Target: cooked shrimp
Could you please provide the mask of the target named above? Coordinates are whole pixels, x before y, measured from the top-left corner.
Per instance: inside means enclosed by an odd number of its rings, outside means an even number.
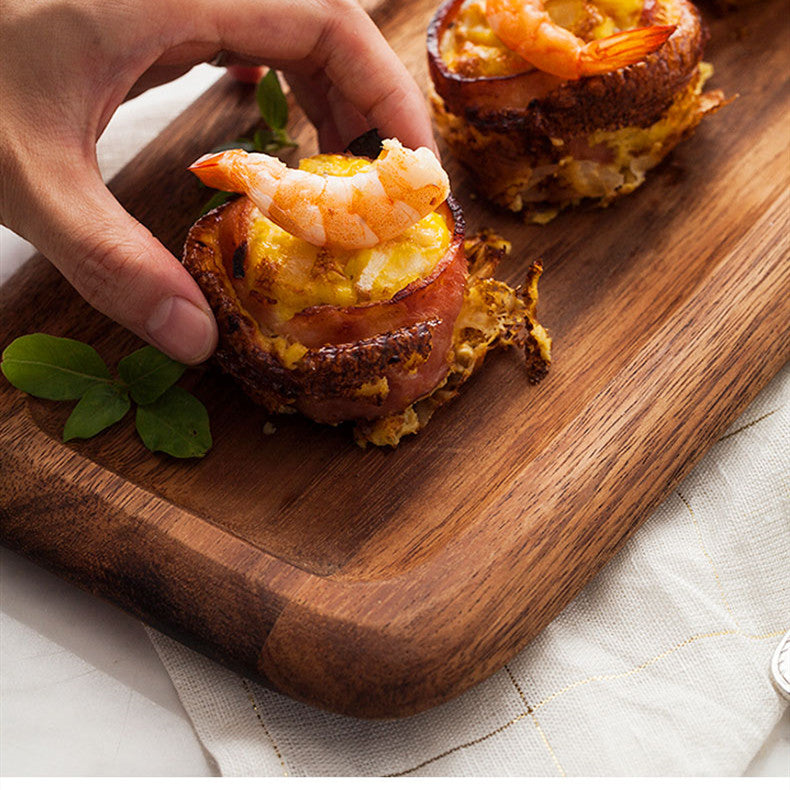
[[[566,29],[553,22],[542,0],[486,0],[486,17],[492,29],[505,45],[540,70],[567,79],[574,79],[613,71],[640,61],[663,44],[675,30],[675,25],[660,25],[622,31],[598,40],[585,42]]]
[[[382,153],[360,172],[347,176],[321,175],[288,167],[280,160],[265,154],[231,150],[204,156],[191,165],[190,169],[208,186],[246,194],[264,215],[289,233],[317,246],[334,246],[346,249],[369,248],[397,236],[431,212],[445,200],[449,192],[448,178],[434,154],[425,147],[414,150],[404,148],[396,139],[384,140]]]

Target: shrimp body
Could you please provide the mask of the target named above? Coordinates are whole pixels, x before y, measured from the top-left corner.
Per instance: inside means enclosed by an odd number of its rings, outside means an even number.
[[[677,27],[673,25],[660,25],[627,30],[587,43],[553,21],[545,8],[542,0],[486,0],[486,17],[491,28],[504,44],[538,69],[565,79],[574,79],[610,72],[637,62],[663,45]]]
[[[318,247],[331,246],[347,249],[361,249],[375,247],[379,242],[394,238],[439,206],[449,194],[449,178],[432,152],[425,147],[414,150],[404,148],[396,139],[383,140],[383,149],[379,157],[351,176],[326,175],[290,168],[278,159],[265,154],[231,150],[201,157],[189,167],[207,186],[246,194],[264,215],[289,233]]]

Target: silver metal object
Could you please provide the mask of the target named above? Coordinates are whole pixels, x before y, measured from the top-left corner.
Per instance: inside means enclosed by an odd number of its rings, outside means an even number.
[[[790,630],[784,636],[777,647],[773,655],[771,663],[771,674],[774,685],[781,696],[790,702]]]

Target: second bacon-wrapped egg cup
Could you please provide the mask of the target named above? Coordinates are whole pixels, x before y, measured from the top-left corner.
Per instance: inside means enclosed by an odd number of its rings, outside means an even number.
[[[591,197],[604,205],[642,185],[646,173],[698,125],[703,116],[720,106],[724,98],[719,91],[703,93],[703,86],[713,70],[701,60],[706,36],[698,11],[686,0],[548,0],[544,5],[556,23],[588,42],[618,31],[647,26],[672,25],[676,28],[666,42],[639,62],[605,73],[569,80],[537,69],[500,41],[487,21],[485,0],[445,0],[432,21],[428,35],[428,59],[433,88],[431,100],[437,126],[457,159],[471,172],[475,188],[493,202],[538,223],[550,220],[563,207]]]
[[[203,216],[191,229],[186,242],[183,263],[201,287],[217,319],[220,337],[216,358],[224,370],[236,378],[248,395],[271,412],[299,412],[323,424],[354,420],[357,442],[396,446],[402,436],[420,430],[437,407],[454,395],[494,344],[525,346],[530,379],[538,379],[546,372],[550,357],[550,340],[535,318],[539,265],[531,266],[524,289],[517,291],[490,277],[507,244],[492,237],[466,241],[461,210],[451,198],[397,237],[360,251],[315,246],[290,234],[264,216],[250,199],[243,196]],[[302,161],[300,167],[311,172],[345,174],[371,161],[360,157],[322,155]]]

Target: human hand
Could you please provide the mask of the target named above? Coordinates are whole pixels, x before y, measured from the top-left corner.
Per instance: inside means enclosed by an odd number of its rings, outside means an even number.
[[[3,53],[0,96],[0,221],[33,243],[55,265],[89,303],[174,358],[192,365],[209,357],[217,341],[216,324],[201,291],[179,263],[149,231],[128,215],[102,183],[94,144],[119,105],[129,97],[174,78],[221,52],[227,64],[265,64],[283,71],[299,103],[316,126],[323,150],[341,150],[348,141],[373,126],[413,147],[425,145],[435,148],[429,118],[418,87],[371,21],[353,0],[182,0],[5,0],[0,26],[0,49]]]

